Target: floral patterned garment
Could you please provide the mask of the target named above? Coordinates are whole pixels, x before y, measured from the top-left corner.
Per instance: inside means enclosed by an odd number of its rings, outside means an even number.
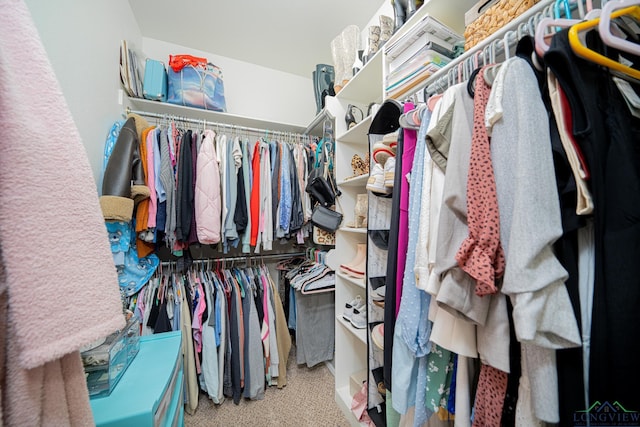
[[[454,363],[455,354],[433,343],[432,348],[427,358],[427,375],[426,398],[426,405],[428,409],[436,413],[440,412],[442,407],[446,411],[448,404],[451,384],[453,379]]]

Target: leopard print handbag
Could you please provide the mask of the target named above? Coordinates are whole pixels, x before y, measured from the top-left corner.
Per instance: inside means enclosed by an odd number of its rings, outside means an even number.
[[[313,229],[313,242],[318,245],[333,246],[335,245],[335,232],[330,232],[326,231],[314,226]]]

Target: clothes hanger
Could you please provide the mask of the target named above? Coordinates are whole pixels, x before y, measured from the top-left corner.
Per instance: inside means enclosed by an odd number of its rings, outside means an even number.
[[[562,13],[561,8],[561,3],[562,5],[564,10],[563,10],[566,19],[570,19],[571,17],[571,11],[570,7],[569,0],[556,0],[554,8],[555,12],[555,17],[560,18]]]
[[[483,64],[481,67],[479,63],[479,58],[482,52],[480,50],[474,54],[473,58],[469,58],[474,62],[469,61],[471,66],[471,62],[473,67],[473,68],[470,74],[469,78],[467,82],[467,92],[472,99],[475,95],[475,84],[477,76],[482,69],[486,64],[486,60],[487,59],[483,58]]]
[[[605,44],[622,51],[636,55],[640,55],[640,45],[628,41],[620,37],[613,35],[611,28],[611,16],[612,12],[628,7],[640,5],[640,0],[617,0],[607,2],[602,8],[600,20],[598,27],[600,37]],[[637,20],[640,20],[640,8],[634,7],[631,16]]]
[[[576,24],[570,27],[568,35],[570,45],[576,55],[595,63],[620,72],[627,76],[640,80],[640,71],[639,71],[608,58],[583,45],[579,37],[580,32],[594,28],[599,25],[600,17],[592,20],[587,21]],[[638,5],[626,8],[617,10],[611,14],[611,18],[616,18],[620,16],[637,13]]]
[[[582,21],[576,19],[556,18],[545,17],[536,26],[534,39],[535,41],[535,50],[539,57],[543,57],[550,47],[545,40],[545,38],[550,36],[553,34],[547,34],[547,29],[553,27],[568,28],[575,24],[576,24]]]

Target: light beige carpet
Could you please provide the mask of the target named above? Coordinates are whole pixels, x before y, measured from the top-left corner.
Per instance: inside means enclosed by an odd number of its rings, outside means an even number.
[[[308,368],[304,365],[295,365],[295,346],[292,346],[288,366],[288,385],[281,390],[274,386],[267,388],[264,400],[256,401],[242,399],[239,405],[235,405],[231,399],[226,399],[222,405],[215,405],[204,392],[200,394],[198,409],[194,415],[185,414],[185,427],[235,426],[286,427],[346,427],[350,425],[334,401],[334,377],[325,365],[321,364],[313,368]]]

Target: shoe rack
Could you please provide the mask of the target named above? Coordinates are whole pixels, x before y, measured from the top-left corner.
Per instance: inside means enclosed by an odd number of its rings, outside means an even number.
[[[367,233],[366,224],[362,225],[362,217],[357,218],[357,213],[362,213],[362,203],[368,198],[361,196],[358,208],[358,194],[367,195],[366,185],[369,176],[367,156],[369,152],[368,131],[372,116],[368,112],[369,103],[380,103],[382,99],[382,51],[378,51],[335,97],[329,97],[325,100],[327,109],[335,119],[335,163],[336,181],[342,194],[336,207],[343,215],[343,223],[336,233],[336,257],[342,265],[358,264],[365,273],[364,277],[357,277],[345,269],[336,269],[335,300],[336,318],[335,341],[335,400],[352,425],[359,425],[350,408],[353,396],[359,389],[358,384],[354,383],[354,378],[366,379],[368,356],[368,326],[359,329],[354,327],[354,323],[344,319],[343,314],[346,305],[360,295],[363,301],[367,301],[366,288],[366,255]],[[350,105],[355,105],[362,111],[364,117],[348,130],[345,117]],[[362,170],[353,171],[352,162],[354,156],[359,156],[367,166]],[[365,219],[367,210],[365,205],[364,212]],[[365,304],[364,313],[368,311]],[[360,119],[359,113],[355,118]]]
[[[355,154],[364,159],[370,149],[368,131],[373,117],[377,110],[375,105],[370,111],[370,104],[381,104],[385,98],[384,85],[387,66],[384,55],[384,45],[378,50],[335,96],[325,98],[325,112],[335,119],[335,170],[337,184],[342,194],[335,208],[343,214],[343,223],[336,233],[335,255],[339,263],[348,264],[356,260],[359,248],[367,244],[367,227],[356,228],[347,226],[355,222],[355,208],[358,194],[367,194],[366,187],[369,173],[355,177],[351,164]],[[359,295],[366,301],[371,301],[367,294],[367,277],[356,278],[336,268],[335,301],[336,318],[334,367],[335,371],[335,399],[352,426],[360,425],[350,409],[353,396],[367,377],[369,347],[376,344],[370,338],[368,326],[371,319],[367,319],[367,328],[355,329],[351,322],[342,318],[346,303],[350,303]],[[387,42],[414,43],[405,33],[428,14],[433,16],[459,33],[464,32],[464,11],[472,7],[476,0],[464,0],[454,6],[448,0],[431,0],[423,4]],[[348,129],[345,116],[351,105],[357,106],[363,113],[364,118]],[[377,14],[394,15],[383,7]],[[377,16],[370,21],[377,22]],[[364,311],[370,312],[366,305]]]

